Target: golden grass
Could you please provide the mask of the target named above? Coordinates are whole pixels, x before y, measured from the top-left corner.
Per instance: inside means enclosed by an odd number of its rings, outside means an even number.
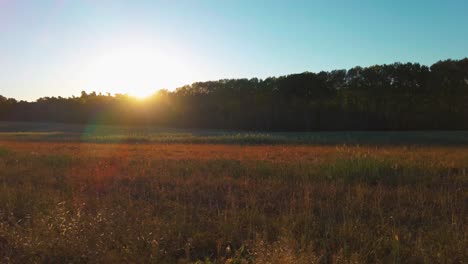
[[[387,146],[383,147],[375,146],[319,146],[297,145],[232,145],[210,144],[111,144],[44,142],[26,142],[0,141],[0,145],[19,153],[43,155],[51,154],[58,155],[66,155],[76,157],[86,157],[90,156],[98,158],[136,157],[159,160],[181,160],[194,159],[209,160],[222,159],[245,160],[256,160],[276,162],[317,162],[335,159],[337,156],[358,155],[366,155],[383,158],[392,158],[409,161],[418,160],[425,160],[453,166],[466,166],[468,162],[468,147],[464,146],[459,147],[425,146]]]
[[[457,263],[467,260],[468,228],[466,222],[468,218],[468,147],[288,146],[283,145],[263,146],[172,144],[117,144],[22,142],[0,141],[0,261],[16,263],[114,263],[119,262],[148,263],[201,262],[234,263]]]

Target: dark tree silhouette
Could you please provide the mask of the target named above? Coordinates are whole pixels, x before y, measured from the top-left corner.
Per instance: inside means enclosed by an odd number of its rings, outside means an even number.
[[[178,88],[174,91],[161,90],[143,102],[138,102],[130,96],[119,94],[113,96],[82,92],[80,97],[63,98],[59,97],[43,97],[34,102],[19,101],[0,96],[0,120],[17,121],[37,121],[74,123],[99,122],[107,124],[164,126],[194,128],[212,128],[258,130],[308,131],[317,130],[381,130],[468,129],[468,58],[460,60],[452,60],[440,61],[429,67],[415,63],[379,65],[364,68],[358,66],[348,70],[314,73],[308,72],[264,79],[228,79],[216,81],[198,82]]]

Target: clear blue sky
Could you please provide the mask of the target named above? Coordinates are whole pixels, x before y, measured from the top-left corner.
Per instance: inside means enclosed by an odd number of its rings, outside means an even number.
[[[387,1],[371,0],[349,1],[256,1],[252,0],[222,1],[126,1],[66,0],[44,1],[0,0],[0,95],[32,101],[43,96],[64,96],[79,95],[81,90],[142,95],[148,94],[160,88],[172,89],[192,82],[225,78],[266,77],[308,71],[315,71],[349,68],[358,65],[364,66],[396,62],[417,62],[428,65],[442,59],[459,59],[468,56],[468,0]]]

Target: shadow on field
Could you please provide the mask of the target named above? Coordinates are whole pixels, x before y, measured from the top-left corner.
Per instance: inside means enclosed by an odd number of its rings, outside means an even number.
[[[299,145],[303,144],[316,145],[402,145],[463,146],[468,145],[468,131],[356,131],[334,132],[266,132],[209,130],[156,128],[152,127],[125,127],[98,125],[94,126],[47,123],[22,123],[0,122],[0,140],[25,141],[74,142],[109,143],[155,143],[170,144],[174,143],[185,144],[241,144],[264,145],[284,144]]]

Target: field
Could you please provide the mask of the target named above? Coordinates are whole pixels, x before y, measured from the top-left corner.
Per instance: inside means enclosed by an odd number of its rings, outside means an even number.
[[[16,123],[0,123],[0,262],[9,263],[300,263],[464,263],[468,258],[468,132],[374,132],[264,133],[183,130],[132,129],[101,126],[81,126]]]

